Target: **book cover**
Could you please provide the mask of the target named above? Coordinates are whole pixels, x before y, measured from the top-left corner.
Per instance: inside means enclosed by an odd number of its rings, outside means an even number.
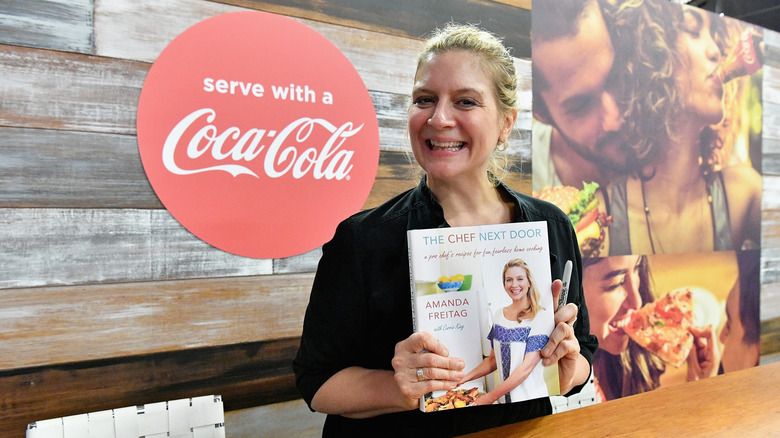
[[[551,274],[546,221],[477,226],[428,229],[408,231],[411,288],[414,330],[429,332],[446,346],[451,356],[463,359],[468,380],[453,390],[428,393],[420,399],[420,410],[430,412],[470,406],[485,403],[507,403],[559,394],[557,366],[544,367],[541,362],[540,350],[546,343],[554,327],[554,305],[551,292]]]

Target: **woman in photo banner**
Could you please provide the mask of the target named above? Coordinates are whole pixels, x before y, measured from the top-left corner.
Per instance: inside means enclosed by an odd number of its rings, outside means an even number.
[[[597,391],[603,400],[610,400],[655,389],[662,385],[662,377],[669,367],[661,360],[629,338],[623,329],[628,324],[632,312],[639,310],[644,305],[655,301],[652,276],[650,272],[647,256],[632,256],[583,259],[583,285],[585,296],[591,312],[591,332],[599,339],[599,348],[594,356],[594,374]],[[694,327],[690,329],[694,337],[694,346],[688,357],[687,381],[716,375],[719,358],[719,350],[716,344],[714,327]]]
[[[603,4],[606,20],[615,48],[615,60],[611,80],[615,85],[618,104],[623,111],[622,135],[632,157],[628,161],[629,175],[614,178],[607,189],[608,214],[613,218],[608,230],[607,246],[611,255],[697,252],[758,247],[760,241],[760,211],[761,183],[759,174],[749,165],[724,163],[723,137],[732,132],[745,114],[725,114],[724,90],[729,90],[735,83],[726,84],[723,71],[724,53],[736,49],[736,32],[730,32],[724,19],[699,9],[659,0],[606,0]]]
[[[449,356],[448,349],[427,332],[413,333],[406,230],[532,221],[547,221],[550,252],[558,258],[551,265],[552,278],[561,278],[566,260],[574,260],[568,304],[555,311],[555,327],[541,353],[543,363],[558,366],[562,392],[577,390],[588,380],[592,355],[596,348],[595,338],[589,335],[587,311],[582,295],[579,251],[573,227],[567,217],[556,207],[510,189],[498,179],[500,157],[517,118],[517,75],[511,55],[495,36],[478,28],[453,24],[435,33],[426,43],[417,63],[407,123],[413,156],[425,173],[417,187],[400,194],[377,208],[355,214],[338,225],[332,240],[324,244],[303,326],[300,348],[293,364],[297,386],[311,409],[328,414],[323,434],[327,436],[372,436],[387,435],[454,436],[552,413],[549,398],[428,413],[419,411],[420,398],[429,392],[454,389],[464,376],[463,360]],[[552,287],[554,297],[560,292],[561,281],[555,280]]]
[[[541,349],[548,343],[548,336],[541,324],[535,324],[534,320],[538,313],[543,311],[542,300],[529,267],[522,259],[511,259],[503,268],[502,279],[505,292],[511,301],[509,305],[498,309],[493,316],[493,324],[488,336],[492,345],[491,353],[482,363],[464,377],[460,384],[485,376],[497,370],[500,383],[494,389],[476,399],[476,405],[488,405],[498,401],[505,403],[548,396],[541,359]]]

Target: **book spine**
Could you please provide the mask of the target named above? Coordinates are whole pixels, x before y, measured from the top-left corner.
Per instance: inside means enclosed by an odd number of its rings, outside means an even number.
[[[410,285],[410,294],[412,314],[413,332],[417,332],[418,329],[417,322],[416,293],[415,285],[412,258],[413,260],[413,234],[411,230],[407,232],[407,237],[408,253],[409,263]]]
[[[410,284],[410,293],[412,316],[413,331],[414,333],[418,332],[418,310],[416,300],[417,294],[414,271],[413,255],[414,253],[414,234],[413,230],[407,230],[407,240],[409,264]],[[419,400],[419,409],[423,412],[425,412],[425,401],[423,395]]]

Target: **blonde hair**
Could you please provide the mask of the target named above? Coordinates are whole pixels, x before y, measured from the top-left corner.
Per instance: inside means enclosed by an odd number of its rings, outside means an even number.
[[[435,30],[427,40],[418,58],[415,75],[437,55],[455,50],[462,50],[478,56],[482,61],[482,66],[493,81],[495,95],[499,103],[499,108],[503,114],[517,109],[517,90],[518,78],[513,59],[509,51],[497,36],[474,25],[468,24],[449,23],[445,27]],[[493,153],[488,168],[488,176],[495,185],[508,171],[508,160],[505,154]],[[502,148],[496,147],[497,151],[502,152],[507,148],[508,138]]]
[[[502,284],[504,283],[508,269],[512,267],[519,267],[524,269],[530,286],[527,295],[529,299],[530,307],[530,312],[529,310],[530,318],[528,319],[533,319],[539,311],[543,309],[540,302],[541,298],[540,294],[536,286],[536,283],[530,269],[524,260],[518,258],[509,260],[504,267],[502,273]]]

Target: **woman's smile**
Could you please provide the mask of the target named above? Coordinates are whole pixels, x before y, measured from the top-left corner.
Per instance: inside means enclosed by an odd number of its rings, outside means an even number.
[[[443,142],[432,140],[426,140],[427,145],[430,150],[438,150],[451,151],[453,152],[461,150],[466,144],[465,142],[449,141]]]

